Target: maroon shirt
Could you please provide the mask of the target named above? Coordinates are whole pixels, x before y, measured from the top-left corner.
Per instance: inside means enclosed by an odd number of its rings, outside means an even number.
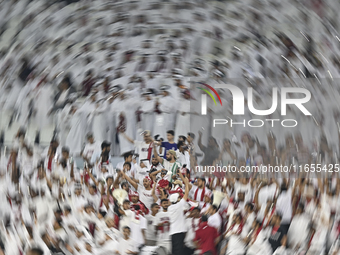
[[[83,86],[84,96],[88,96],[90,93],[92,88],[95,83],[96,82],[94,78],[88,78],[90,77],[86,78],[83,82]]]
[[[219,235],[216,229],[216,228],[207,225],[207,222],[204,222],[200,224],[199,228],[196,232],[196,235],[194,241],[199,241],[200,245],[199,249],[201,250],[201,254],[205,254],[203,253],[211,251],[213,255],[217,255],[216,251],[215,242],[216,239]]]

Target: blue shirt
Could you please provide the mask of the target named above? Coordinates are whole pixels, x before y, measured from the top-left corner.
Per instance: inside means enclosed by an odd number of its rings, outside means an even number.
[[[166,154],[168,150],[177,150],[177,143],[174,143],[172,144],[168,142],[162,142],[161,147],[164,147],[165,149],[164,153],[163,158],[166,159]]]

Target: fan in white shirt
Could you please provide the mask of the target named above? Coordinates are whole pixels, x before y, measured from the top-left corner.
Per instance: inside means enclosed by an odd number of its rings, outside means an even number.
[[[70,149],[68,147],[64,146],[63,148],[62,146],[62,156],[60,160],[61,163],[61,159],[65,159],[66,163],[66,166],[69,173],[71,173],[71,170],[75,170],[76,169],[76,165],[74,161],[73,157],[70,157]]]
[[[310,233],[311,219],[308,214],[304,212],[304,205],[300,204],[297,209],[296,213],[293,218],[289,228],[287,236],[288,240],[287,241],[290,247],[294,248],[293,249],[301,247],[306,247],[308,243],[308,238]]]
[[[75,227],[78,223],[79,224],[78,220],[71,214],[72,210],[70,206],[69,205],[65,205],[67,206],[64,206],[64,211],[62,217],[61,215],[62,220],[62,223],[65,228]]]
[[[216,228],[216,229],[219,234],[221,229],[222,223],[222,219],[218,211],[218,209],[216,205],[211,205],[208,211],[206,212],[210,215],[208,219],[208,225],[212,227]]]
[[[138,248],[134,240],[130,238],[131,233],[131,229],[128,227],[123,227],[123,233],[124,237],[119,239],[119,248],[118,252],[119,252],[118,254],[116,250],[116,254],[125,255],[139,254],[138,253]]]
[[[136,170],[134,166],[134,164],[132,164],[133,158],[133,151],[123,153],[124,161],[120,162],[116,165],[116,169],[118,169],[122,170],[127,167],[129,167],[126,165],[130,165],[130,169],[128,169],[128,174],[130,177],[134,177],[136,172]],[[130,164],[127,164],[128,163]]]
[[[136,179],[140,182],[138,183],[142,183],[144,178],[147,176],[149,176],[150,164],[148,160],[140,160],[140,164],[139,165],[137,164],[135,159],[133,160],[134,166],[134,167],[136,170],[136,175],[135,173]]]
[[[109,166],[111,157],[110,153],[111,147],[111,143],[107,141],[103,141],[100,147],[102,149],[98,151],[94,151],[93,153],[90,161],[91,165],[97,165],[99,169],[101,168],[101,164],[105,163]]]
[[[186,223],[186,219],[183,211],[189,209],[189,206],[187,202],[189,191],[189,183],[188,179],[183,176],[181,172],[178,173],[185,185],[185,192],[183,198],[179,200],[179,194],[175,193],[170,196],[170,201],[172,204],[168,209],[170,216],[170,230],[169,234],[172,239],[172,254],[183,254],[185,234],[187,231],[185,221]]]
[[[86,144],[82,153],[82,156],[85,161],[87,161],[87,163],[90,163],[91,158],[94,153],[100,153],[101,149],[101,147],[99,143],[95,142],[94,138],[91,132],[87,135],[87,139],[88,143]]]
[[[245,237],[245,233],[243,232],[242,225],[242,217],[239,213],[235,213],[233,217],[233,220],[230,227],[228,227],[227,232],[226,230],[225,236],[229,237],[229,240],[227,245],[222,249],[221,254],[230,254],[235,255],[244,254],[246,246],[245,245],[243,239]]]
[[[93,240],[86,240],[84,245],[85,246],[81,247],[81,251],[80,254],[83,255],[99,255],[99,251],[98,250],[95,246],[95,244],[91,241]]]
[[[137,205],[133,208],[135,208],[135,217],[133,217],[130,223],[131,233],[131,239],[134,240],[135,244],[138,248],[146,243],[147,219],[143,216],[143,213],[138,205]]]
[[[170,202],[166,199],[162,199],[161,201],[161,205],[163,209],[162,211],[156,214],[156,218],[154,223],[154,227],[157,233],[157,245],[163,247],[169,252],[167,253],[171,253],[171,238],[169,234],[170,228],[170,215],[168,211],[169,203]]]
[[[134,180],[134,179],[136,175],[136,170],[134,166],[129,162],[124,162],[122,165],[118,164],[117,165],[117,170],[116,168],[114,179],[118,178],[123,176],[119,176],[119,171],[122,171],[128,176]],[[118,168],[121,166],[122,166],[122,168]]]
[[[71,206],[74,213],[77,218],[83,210],[84,206],[87,204],[87,200],[86,199],[82,194],[82,186],[79,184],[75,186],[75,188],[74,195],[72,195],[71,202]]]
[[[126,139],[135,146],[137,153],[139,156],[139,160],[144,159],[151,161],[152,154],[153,142],[151,136],[151,132],[149,131],[143,131],[144,141],[141,141],[133,140],[124,133],[122,133],[125,138]]]
[[[287,190],[287,184],[284,184],[284,182],[281,186],[281,192],[277,199],[276,206],[276,210],[282,214],[282,223],[283,225],[287,224],[287,225],[291,222],[292,214],[292,190]]]
[[[157,201],[154,201],[153,192],[151,186],[151,180],[149,176],[146,176],[143,180],[143,186],[138,184],[135,182],[128,176],[123,172],[123,177],[136,189],[139,194],[140,200],[148,209],[150,209],[152,204]]]
[[[206,181],[206,179],[204,178],[198,178],[196,182],[194,183],[197,185],[193,185],[189,184],[190,191],[189,193],[189,197],[193,200],[195,201],[204,203],[205,197],[204,199],[206,192],[207,194],[211,194],[211,193],[209,189],[205,187]]]
[[[100,203],[101,197],[98,193],[97,188],[95,184],[93,184],[88,186],[88,192],[86,194],[86,198],[89,204],[90,204],[95,208],[93,209],[98,210]]]
[[[245,206],[245,220],[246,218],[243,228],[246,233],[250,230],[256,217],[254,210],[254,205],[251,203],[247,203]]]
[[[188,151],[187,149],[186,151],[187,146],[183,143],[185,142],[179,142],[177,146],[178,146],[178,149],[176,151],[178,163],[179,162],[184,166],[185,164],[187,169],[191,169],[190,166],[190,155]]]
[[[246,202],[250,202],[252,198],[252,190],[251,185],[248,179],[244,178],[243,178],[239,180],[241,181],[236,181],[234,185],[235,195],[236,193],[235,199],[238,200],[239,200],[238,194],[241,193],[243,193],[245,203]]]
[[[157,203],[153,203],[151,206],[151,210],[149,214],[145,215],[145,217],[147,221],[147,227],[148,225],[146,232],[146,245],[150,246],[154,246],[156,245],[157,237],[157,232],[154,226],[157,219],[156,217],[159,210],[159,206]]]
[[[122,234],[125,226],[130,227],[130,224],[132,220],[135,216],[135,214],[130,208],[130,202],[129,200],[125,200],[123,203],[122,208],[123,209],[119,208],[119,213],[120,211],[121,217],[119,223],[119,229]]]
[[[194,251],[196,248],[195,244],[193,241],[195,237],[195,233],[198,228],[201,221],[200,210],[198,207],[194,207],[196,208],[192,208],[189,215],[186,220],[188,230],[185,239],[185,245],[192,251]]]
[[[115,251],[119,249],[119,244],[117,240],[116,239],[116,234],[114,234],[110,231],[112,230],[107,230],[105,231],[104,232],[103,241],[100,243],[97,249],[98,251],[98,255],[101,255],[112,254],[112,251]]]
[[[272,254],[272,250],[270,245],[267,240],[266,233],[261,228],[261,222],[259,221],[254,221],[252,224],[251,228],[247,231],[245,230],[247,234],[247,238],[249,238],[249,242],[248,246],[247,255],[255,255],[259,254],[270,255]]]

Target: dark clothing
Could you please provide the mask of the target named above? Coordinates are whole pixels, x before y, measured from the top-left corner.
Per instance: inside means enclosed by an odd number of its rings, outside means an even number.
[[[185,246],[184,250],[184,254],[189,255],[193,255],[195,251],[196,250]]]
[[[273,228],[270,236],[268,240],[272,248],[272,250],[274,253],[276,249],[281,246],[281,241],[283,237],[285,234],[285,228],[282,226],[281,225],[278,229],[274,227]]]
[[[22,82],[26,83],[28,77],[32,71],[32,69],[28,66],[25,67],[24,66],[20,72],[19,77],[20,78]]]
[[[84,96],[88,96],[90,93],[92,88],[95,83],[95,79],[91,78],[86,78],[83,82],[83,84]]]
[[[186,255],[184,248],[184,241],[186,233],[178,233],[171,236],[172,242],[172,254],[175,255]]]
[[[204,166],[211,166],[213,163],[218,157],[220,153],[219,149],[215,147],[214,148],[202,146],[201,151],[204,152],[204,157],[202,161],[201,160],[201,165]]]
[[[164,155],[163,158],[166,159],[166,154],[168,150],[172,150],[176,151],[178,148],[177,149],[177,145],[176,143],[162,142],[161,147],[164,147],[165,149]]]
[[[59,105],[56,105],[56,103],[61,95],[63,91],[59,91],[54,98],[54,105],[51,111],[52,112],[54,112],[58,110],[59,109],[63,109],[69,102],[70,104],[70,100],[68,99],[71,94],[76,92],[74,88],[71,86],[68,90],[68,94],[66,99],[64,103]]]
[[[216,255],[217,254],[215,245],[215,241],[218,237],[219,235],[216,229],[216,228],[207,225],[207,223],[202,223],[199,228],[196,232],[196,235],[194,241],[198,241],[200,245],[201,255],[206,254]]]
[[[281,226],[283,233],[283,235],[287,235],[290,225],[291,224],[281,224],[280,228]]]

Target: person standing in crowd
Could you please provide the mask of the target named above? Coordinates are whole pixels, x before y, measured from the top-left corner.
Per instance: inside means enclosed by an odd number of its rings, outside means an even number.
[[[195,135],[194,133],[188,133],[187,138],[188,146],[188,150],[190,157],[190,166],[193,167],[197,165],[197,160],[196,151],[194,143]]]
[[[186,227],[185,220],[184,210],[188,210],[187,198],[188,200],[189,186],[189,182],[187,178],[186,178],[179,172],[178,174],[182,180],[185,186],[184,197],[180,198],[178,193],[172,194],[169,199],[171,204],[168,209],[170,217],[170,229],[169,234],[171,238],[172,242],[172,254],[184,255],[184,243],[185,235],[187,231]]]
[[[153,132],[156,134],[160,135],[160,137],[165,137],[165,132],[168,130],[173,130],[175,113],[177,108],[176,101],[169,91],[170,90],[170,86],[166,85],[164,85],[159,88],[160,92],[160,96],[156,99],[154,113],[155,111],[154,126]]]
[[[85,79],[82,84],[83,90],[83,96],[86,97],[90,94],[91,91],[93,86],[96,82],[95,78],[93,76],[93,70],[88,70],[85,76]]]
[[[179,141],[177,145],[178,149],[176,151],[177,156],[178,160],[184,168],[184,165],[187,169],[191,169],[190,160],[190,155],[188,151],[188,147],[183,141]]]
[[[134,254],[136,255],[138,254],[138,250],[135,244],[134,239],[133,241],[130,237],[131,233],[131,229],[129,227],[125,226],[123,229],[123,238],[121,238],[117,241],[119,241],[119,250],[115,252],[117,253],[115,254],[126,255],[130,255]]]
[[[270,236],[268,240],[271,246],[273,252],[275,252],[277,248],[278,248],[285,242],[286,238],[286,227],[281,224],[282,218],[282,216],[278,214],[274,216],[271,221],[271,225]]]
[[[143,184],[138,184],[135,182],[123,171],[122,173],[124,178],[128,181],[137,192],[138,193],[140,197],[140,201],[146,206],[146,208],[150,210],[151,209],[151,205],[154,203],[154,199],[152,193],[151,180],[149,176],[145,176],[143,180]]]
[[[164,166],[164,169],[168,171],[167,174],[167,178],[170,183],[178,172],[181,167],[181,165],[177,160],[177,155],[175,151],[171,150],[167,151],[166,158],[167,159],[164,159],[158,155],[156,146],[154,146],[154,155],[158,161],[158,162]]]
[[[200,251],[200,255],[215,255],[217,254],[216,247],[219,241],[219,234],[216,228],[209,226],[207,220],[208,222],[208,217],[205,215],[203,215],[201,221],[199,228],[196,232],[195,238],[194,241],[199,249]]]
[[[123,154],[124,161],[117,163],[116,168],[117,169],[124,170],[124,165],[130,165],[130,170],[128,174],[130,177],[133,176],[135,176],[136,172],[136,170],[134,164],[132,164],[133,160],[133,151],[131,151]]]
[[[86,137],[87,138],[87,142],[82,152],[82,156],[85,161],[86,161],[89,165],[93,154],[97,154],[100,150],[100,146],[98,142],[96,142],[94,138],[92,133],[88,133]]]
[[[292,217],[292,201],[293,191],[290,189],[288,189],[288,184],[286,183],[282,183],[281,188],[281,192],[277,199],[276,206],[276,210],[280,213],[282,218],[280,223],[281,223],[282,230],[283,228],[284,230],[285,235],[288,231]]]
[[[133,140],[124,133],[123,132],[123,136],[131,143],[134,144],[135,148],[136,148],[136,152],[139,156],[139,161],[142,160],[146,159],[150,161],[151,161],[152,153],[152,151],[154,143],[151,136],[151,132],[147,130],[148,131],[144,131],[142,135],[143,135],[144,141],[141,141]]]
[[[165,142],[157,143],[161,148],[164,148],[164,154],[163,158],[166,159],[166,155],[167,151],[172,150],[176,151],[177,149],[177,145],[175,141],[174,142],[175,134],[173,130],[168,130],[167,133],[167,140],[169,141]]]
[[[154,225],[157,235],[157,245],[165,248],[169,255],[171,252],[171,246],[172,242],[171,237],[169,234],[170,228],[170,215],[168,211],[169,205],[170,205],[168,199],[162,199],[161,202],[161,206],[163,210],[157,213],[156,215],[156,219],[154,223]]]
[[[236,151],[232,149],[230,140],[226,139],[224,139],[223,142],[223,146],[222,151],[221,151],[217,160],[217,161],[221,161],[222,165],[222,166],[226,166],[231,165],[237,160]]]
[[[91,165],[93,165],[97,163],[104,163],[108,164],[111,157],[110,153],[111,147],[111,143],[107,141],[103,141],[101,145],[101,151],[94,151],[94,153],[93,153],[90,161]]]
[[[218,211],[218,209],[216,205],[211,205],[207,213],[209,214],[208,223],[209,226],[214,227],[217,231],[219,234],[221,229],[222,224],[222,220],[220,215]]]
[[[202,144],[202,133],[203,132],[199,131],[199,136],[198,145],[200,149],[204,154],[204,157],[200,164],[203,166],[211,166],[218,156],[219,154],[219,147],[217,143],[215,138],[211,137],[209,138],[207,147]]]
[[[189,196],[192,200],[200,203],[200,205],[203,205],[204,203],[204,198],[206,194],[210,194],[211,192],[206,186],[206,179],[202,177],[198,178],[197,178],[194,184],[194,185],[189,184],[190,189]]]
[[[151,246],[155,246],[157,241],[157,232],[155,229],[155,223],[157,219],[157,217],[156,217],[159,210],[159,206],[157,203],[153,203],[151,206],[151,213],[145,215],[145,219],[146,217],[148,227],[146,233],[146,245]]]

